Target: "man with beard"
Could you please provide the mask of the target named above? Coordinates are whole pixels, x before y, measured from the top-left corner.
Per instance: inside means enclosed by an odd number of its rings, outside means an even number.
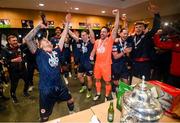
[[[112,47],[114,42],[116,38],[118,28],[119,24],[119,10],[113,10],[113,14],[115,15],[115,20],[114,29],[113,29],[111,34],[109,38],[110,31],[109,28],[105,27],[102,27],[100,34],[100,39],[96,40],[94,46],[94,47],[91,53],[90,58],[92,60],[93,60],[95,55],[96,55],[96,57],[94,69],[94,74],[96,81],[96,94],[93,99],[95,101],[99,99],[100,99],[101,93],[101,84],[100,80],[102,76],[104,80],[106,85],[105,88],[105,94],[106,100],[110,100],[112,99],[111,92],[111,82],[110,84],[111,78],[111,71],[112,57],[111,59],[112,53]]]
[[[58,43],[61,37],[61,28],[60,27],[56,27],[55,29],[55,33],[56,35],[55,36],[50,39],[52,40],[50,40],[53,45],[54,49],[58,44]]]
[[[12,100],[14,103],[18,103],[18,100],[16,96],[16,91],[20,77],[21,78],[24,80],[25,83],[24,86],[24,96],[28,97],[29,95],[27,91],[28,91],[29,84],[27,76],[27,70],[25,66],[25,63],[23,55],[23,50],[24,46],[18,44],[17,37],[14,35],[9,35],[7,38],[8,43],[7,46],[6,50],[3,50],[3,55],[6,59],[6,63],[8,64],[8,70],[10,78],[11,83],[11,87],[10,92]]]
[[[126,65],[127,61],[126,60],[128,56],[127,55],[131,52],[132,48],[131,44],[127,41],[128,35],[128,30],[124,28],[123,28],[121,29],[120,30],[119,35],[120,37],[116,39],[113,45],[112,52],[112,81],[113,79],[112,87],[112,91],[115,92],[116,92],[116,89],[119,84],[119,81],[120,79],[127,84],[129,84],[128,79],[129,73],[127,67],[127,63]]]

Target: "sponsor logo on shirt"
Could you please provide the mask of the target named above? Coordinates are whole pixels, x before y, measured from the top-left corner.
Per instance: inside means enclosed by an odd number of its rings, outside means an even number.
[[[52,53],[48,53],[50,57],[49,60],[49,65],[52,67],[57,67],[58,66],[59,58],[55,55],[57,55],[57,52],[56,51],[52,51]]]

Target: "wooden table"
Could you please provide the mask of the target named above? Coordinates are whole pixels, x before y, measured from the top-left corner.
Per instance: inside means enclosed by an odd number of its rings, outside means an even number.
[[[62,117],[59,118],[51,121],[48,121],[48,123],[73,123],[71,122],[78,123],[89,123],[93,115],[93,111],[92,113],[91,109],[86,109],[88,110],[84,110],[73,114]]]
[[[110,103],[110,101],[94,106],[89,109],[81,111],[71,115],[69,115],[62,117],[59,118],[48,122],[49,123],[73,123],[71,122],[78,123],[90,123],[91,119],[93,115],[96,115],[100,122],[102,123],[106,123],[108,122],[107,119],[108,110]],[[116,103],[117,99],[115,99],[113,100],[114,112],[114,123],[119,123],[120,121],[121,116],[121,112],[116,108]],[[164,115],[160,120],[159,122],[180,122],[179,120],[173,119],[170,117],[168,117]]]
[[[107,120],[108,110],[110,103],[110,101],[104,103],[91,107],[91,109],[98,118],[100,121],[102,123],[109,122]],[[116,107],[116,101],[118,100],[114,99],[113,101],[114,111],[114,122],[118,122],[119,123],[120,121],[121,113]]]
[[[101,123],[105,123],[108,122],[107,119],[108,110],[110,103],[109,101],[104,103],[91,107],[91,109],[101,122]],[[120,122],[121,113],[116,107],[116,103],[117,99],[115,99],[113,100],[114,106],[114,123]],[[170,117],[164,115],[160,120],[159,122],[180,122],[179,120],[173,119]]]

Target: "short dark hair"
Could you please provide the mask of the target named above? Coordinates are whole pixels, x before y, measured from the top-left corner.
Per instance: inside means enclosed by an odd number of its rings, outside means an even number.
[[[104,28],[108,31],[106,32],[110,32],[110,29],[106,26],[104,26],[100,29],[102,30]]]
[[[17,38],[17,36],[13,34],[11,34],[7,36],[7,41],[8,41],[12,38]]]
[[[122,30],[128,30],[125,28],[120,28],[120,33],[124,31]]]
[[[89,34],[89,31],[88,30],[84,30],[80,33],[85,32],[87,34]]]
[[[136,26],[137,25],[142,25],[146,28],[145,29],[148,27],[149,23],[150,22],[141,21],[137,21],[133,24]]]
[[[61,31],[61,28],[59,26],[55,28],[55,30],[60,29]]]

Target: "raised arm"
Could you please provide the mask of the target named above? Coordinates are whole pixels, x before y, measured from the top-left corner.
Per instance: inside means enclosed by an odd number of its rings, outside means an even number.
[[[95,41],[95,35],[91,27],[91,24],[87,24],[88,29],[90,34],[90,39],[92,40],[90,40],[93,45]]]
[[[69,26],[69,24],[71,20],[71,14],[70,13],[66,15],[66,20],[65,27],[63,31],[60,39],[58,44],[61,51],[63,48],[64,42],[68,32]]]
[[[151,3],[149,3],[148,9],[153,15],[154,13],[153,26],[151,30],[152,31],[150,31],[147,33],[151,36],[150,37],[154,36],[154,35],[158,30],[160,27],[161,20],[159,12],[159,8],[155,5]]]
[[[112,11],[113,15],[115,15],[115,20],[114,27],[112,31],[112,37],[115,41],[116,38],[119,25],[119,10],[117,9]]]
[[[93,49],[91,52],[90,56],[90,60],[94,60],[94,59],[96,52],[97,47],[97,43],[95,42]]]
[[[76,36],[70,29],[68,32],[71,37],[75,40],[76,40],[77,43],[79,40],[78,36]]]
[[[31,52],[32,53],[34,54],[36,52],[37,48],[37,46],[35,42],[34,41],[35,36],[37,33],[41,28],[41,25],[43,24],[39,24],[39,25],[30,31],[23,39],[23,40],[27,45],[29,49]]]
[[[128,29],[128,23],[126,14],[122,14],[121,18],[122,22],[122,28]]]

